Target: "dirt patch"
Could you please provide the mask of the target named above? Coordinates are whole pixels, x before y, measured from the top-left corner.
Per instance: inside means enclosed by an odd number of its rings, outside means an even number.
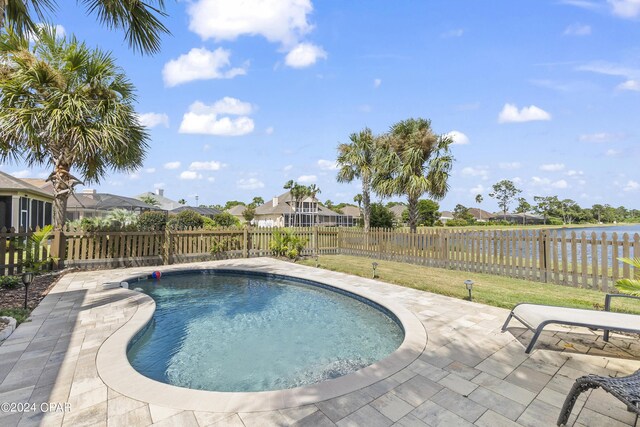
[[[49,273],[41,275],[35,277],[29,288],[27,303],[29,310],[33,310],[48,293],[57,282],[66,272],[57,272],[55,273]],[[24,286],[14,289],[8,289],[0,288],[0,309],[22,308],[24,305]],[[0,322],[0,330],[5,326]]]

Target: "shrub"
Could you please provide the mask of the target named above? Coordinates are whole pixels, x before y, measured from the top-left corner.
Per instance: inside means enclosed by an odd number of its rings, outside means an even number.
[[[21,287],[22,285],[21,277],[19,276],[0,276],[0,287],[7,289],[15,289]]]
[[[198,229],[203,227],[204,221],[202,216],[196,212],[192,210],[185,210],[180,212],[176,215],[171,217],[166,225],[174,229],[182,230],[190,228],[194,228]]]
[[[270,243],[270,249],[278,256],[286,256],[292,259],[297,259],[300,253],[304,248],[308,240],[296,235],[293,230],[287,229],[283,230],[275,230],[273,233],[273,239]]]
[[[237,250],[241,249],[242,238],[239,236],[214,236],[212,242],[211,251],[210,251],[212,255],[232,250]]]
[[[373,228],[393,228],[394,222],[394,216],[392,212],[385,206],[381,203],[372,203],[370,207],[371,207],[370,225]]]
[[[456,227],[465,226],[469,225],[467,221],[463,219],[452,219],[450,220],[449,220],[444,224],[448,227]]]
[[[139,230],[144,231],[161,231],[165,230],[167,223],[167,217],[166,213],[157,211],[148,211],[141,214],[138,219],[138,226]]]
[[[240,225],[240,221],[233,215],[227,212],[222,212],[214,216],[213,221],[217,226],[222,227],[234,227]]]

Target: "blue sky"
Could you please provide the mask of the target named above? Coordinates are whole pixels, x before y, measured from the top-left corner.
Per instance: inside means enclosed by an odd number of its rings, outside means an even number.
[[[351,202],[360,185],[335,182],[336,146],[367,125],[376,133],[384,133],[394,122],[411,117],[430,118],[436,133],[453,133],[455,162],[449,193],[440,205],[447,210],[459,203],[475,207],[475,194],[484,195],[483,209],[497,211],[497,204],[488,197],[491,185],[502,179],[513,179],[531,203],[534,195],[554,195],[575,200],[584,207],[598,202],[637,208],[640,191],[639,107],[640,97],[640,0],[449,0],[427,1],[196,0],[168,2],[166,24],[173,34],[164,38],[161,54],[140,57],[125,46],[122,33],[104,30],[74,2],[66,2],[51,20],[90,45],[111,51],[138,88],[138,113],[150,128],[151,142],[144,168],[132,175],[111,174],[93,189],[130,196],[164,187],[166,197],[208,204],[279,195],[287,179],[321,187],[320,199]],[[36,176],[45,173],[12,163],[1,168],[20,176]]]

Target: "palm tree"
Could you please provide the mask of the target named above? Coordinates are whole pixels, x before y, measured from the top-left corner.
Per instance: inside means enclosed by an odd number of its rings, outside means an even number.
[[[377,143],[375,138],[368,127],[357,133],[352,133],[349,137],[351,143],[343,143],[338,146],[338,152],[337,163],[339,167],[337,178],[338,182],[352,182],[355,178],[359,178],[362,183],[362,201],[363,209],[364,231],[368,233],[370,226],[371,209],[370,204],[370,196],[372,180],[375,173],[375,155]]]
[[[384,197],[390,197],[394,195],[406,195],[408,200],[409,224],[411,232],[416,232],[418,217],[418,201],[423,194],[427,193],[431,199],[440,200],[446,195],[449,187],[448,182],[449,174],[454,159],[450,152],[451,138],[444,135],[436,135],[431,128],[431,121],[424,119],[410,119],[395,123],[377,151],[376,162],[379,170],[374,177],[373,185],[377,193]]]
[[[483,197],[480,193],[475,196],[475,200],[478,205],[480,205],[483,201]],[[482,212],[480,208],[478,209],[479,219],[480,220],[482,220]]]
[[[160,38],[162,34],[169,34],[169,31],[159,19],[166,16],[164,4],[164,0],[133,1],[129,0],[81,0],[88,12],[97,15],[100,23],[110,29],[124,29],[126,42],[135,50],[144,53],[157,53],[160,49]],[[0,28],[9,28],[22,37],[37,31],[37,27],[33,14],[37,20],[42,22],[46,21],[49,13],[55,11],[57,0],[0,0]]]
[[[309,189],[305,186],[294,182],[294,186],[291,189],[291,194],[293,198],[295,207],[294,220],[294,226],[300,226],[302,221],[301,212],[301,204],[304,198],[309,194]]]
[[[77,183],[96,183],[110,170],[121,172],[131,172],[142,166],[149,137],[145,129],[138,121],[133,105],[135,98],[133,85],[108,53],[90,49],[73,37],[69,39],[56,37],[55,31],[49,28],[38,29],[39,40],[30,48],[28,39],[9,31],[0,38],[0,161],[17,161],[21,157],[28,166],[48,166],[53,170],[47,179],[52,183],[54,192],[53,213],[53,225],[58,230],[64,225],[67,200]],[[71,171],[82,178],[76,178]]]
[[[156,206],[156,207],[160,205],[158,201],[153,196],[149,195],[142,195],[144,196],[140,196],[139,199],[140,200],[145,203],[152,206]]]
[[[315,201],[316,209],[312,211],[312,225],[316,225],[317,213],[317,204],[316,195],[321,193],[321,189],[315,184],[311,184],[308,188],[308,193],[311,198],[312,198],[312,207]]]
[[[284,184],[283,189],[288,190],[289,190],[290,201],[289,204],[290,206],[293,210],[293,214],[290,214],[290,217],[289,226],[294,226],[294,223],[295,207],[291,205],[293,205],[293,193],[292,189],[298,184],[293,181],[294,180],[289,180]]]
[[[112,209],[106,217],[105,219],[113,223],[114,222],[118,223],[121,227],[125,227],[137,223],[138,219],[138,214],[132,211],[126,209],[118,208],[116,209]]]

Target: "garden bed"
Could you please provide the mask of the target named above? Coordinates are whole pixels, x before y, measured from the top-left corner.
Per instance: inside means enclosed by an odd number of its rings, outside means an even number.
[[[24,309],[24,287],[22,284],[18,287],[13,289],[4,288],[0,288],[0,316],[6,316],[15,318],[19,324],[25,321],[29,314],[49,292],[65,272],[59,272],[57,273],[49,273],[41,275],[35,277],[29,288],[27,304],[27,310]],[[0,329],[3,329],[3,323],[0,323]]]

